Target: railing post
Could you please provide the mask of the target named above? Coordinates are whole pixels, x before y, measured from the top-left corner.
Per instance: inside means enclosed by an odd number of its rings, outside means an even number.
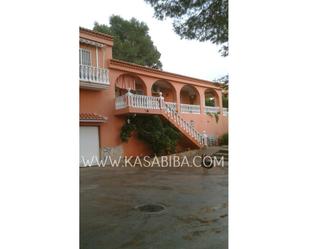
[[[129,91],[132,89],[129,88],[127,93],[127,97],[128,107],[131,107],[131,94],[133,94]]]
[[[208,137],[205,130],[203,132],[203,144],[207,146],[208,146],[207,141],[207,137]]]
[[[164,109],[164,97],[162,96],[162,92],[159,93],[160,97],[160,109]]]

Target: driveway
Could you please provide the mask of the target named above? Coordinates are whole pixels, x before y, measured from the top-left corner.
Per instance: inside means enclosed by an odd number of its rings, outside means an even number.
[[[88,168],[80,168],[80,244],[82,249],[120,249],[124,248],[161,249],[190,249],[223,249],[228,248],[228,180],[227,169],[217,168],[211,169],[206,175],[204,169],[200,168],[113,168],[92,167]],[[164,209],[157,212],[154,207],[146,212],[141,211],[138,207],[146,204],[155,204]]]

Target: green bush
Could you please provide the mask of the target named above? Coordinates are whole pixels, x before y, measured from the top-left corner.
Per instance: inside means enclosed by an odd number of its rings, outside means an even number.
[[[224,108],[228,108],[228,96],[224,96],[223,94],[222,99],[222,104]]]
[[[154,153],[160,155],[174,153],[176,149],[176,145],[181,136],[179,132],[167,122],[162,121],[159,116],[155,115],[148,116],[136,115],[131,115],[127,117],[127,120],[121,129],[120,136],[122,141],[127,142],[131,136],[133,131],[136,131],[138,138],[144,141],[150,145]]]
[[[215,100],[214,99],[206,98],[205,99],[205,105],[208,106],[215,106]]]
[[[219,141],[220,145],[228,145],[228,133],[226,133],[221,136]]]

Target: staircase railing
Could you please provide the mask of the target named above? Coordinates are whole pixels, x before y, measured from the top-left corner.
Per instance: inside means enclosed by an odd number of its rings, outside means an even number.
[[[207,145],[207,137],[203,134],[202,134],[192,126],[192,124],[181,117],[178,113],[168,106],[165,106],[164,111],[170,119],[180,127],[181,127],[183,131],[184,131],[191,137],[198,142],[201,146],[206,145]]]
[[[137,95],[129,92],[124,95],[116,97],[115,106],[117,110],[122,109],[128,107],[151,109],[162,109],[169,119],[175,124],[184,132],[202,146],[207,144],[207,140],[205,134],[202,134],[192,126],[192,124],[181,117],[176,111],[174,106],[169,102],[165,102],[163,96],[157,97],[147,96],[141,95]]]

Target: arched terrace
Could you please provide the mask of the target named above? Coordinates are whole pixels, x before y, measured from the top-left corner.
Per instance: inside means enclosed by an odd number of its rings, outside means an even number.
[[[146,104],[148,103],[146,95],[147,91],[147,87],[144,81],[137,76],[136,75],[128,74],[122,74],[116,79],[115,86],[115,98],[116,96],[115,105],[116,109],[121,109],[129,106],[136,107],[141,107]]]
[[[156,97],[160,97],[160,92],[164,98],[165,104],[169,106],[172,109],[176,111],[176,91],[173,85],[167,81],[165,80],[157,80],[152,86],[151,93],[152,91],[152,96]]]
[[[205,95],[205,113],[218,113],[220,112],[219,97],[217,93],[212,89],[206,89],[204,93]]]
[[[193,86],[189,85],[186,85],[182,87],[180,93],[180,109],[182,113],[200,113],[200,98],[198,90]]]
[[[130,74],[121,74],[116,80],[115,89],[115,93],[116,97],[121,96],[125,94],[130,90],[131,93],[139,95],[146,95],[147,90],[146,85],[138,76]]]

